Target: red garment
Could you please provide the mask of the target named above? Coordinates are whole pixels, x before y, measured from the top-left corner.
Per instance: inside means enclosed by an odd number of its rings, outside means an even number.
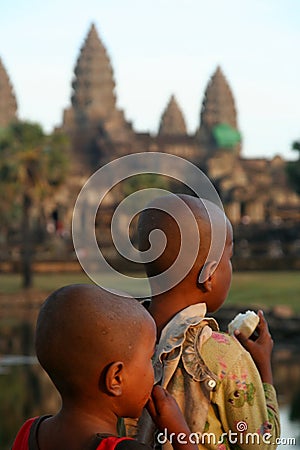
[[[36,418],[31,418],[25,422],[19,431],[17,435],[13,445],[12,450],[29,450],[29,446],[28,443],[30,431],[32,425]]]
[[[35,418],[28,419],[23,425],[19,431],[16,437],[13,445],[11,450],[31,450],[32,447],[29,446],[29,439],[31,428],[33,424],[38,418],[34,417]],[[103,438],[95,450],[114,450],[117,444],[118,444],[122,441],[127,440],[133,441],[133,439],[126,437],[109,436],[104,438]]]
[[[132,441],[133,439],[126,437],[119,437],[111,436],[103,439],[98,446],[96,450],[114,450],[117,444],[119,444],[121,441],[128,440]]]

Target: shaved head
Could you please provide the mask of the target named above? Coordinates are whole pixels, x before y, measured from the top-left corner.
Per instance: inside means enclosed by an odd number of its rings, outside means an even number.
[[[191,273],[195,267],[199,270],[207,261],[208,255],[219,261],[224,247],[226,236],[226,218],[224,212],[215,204],[207,200],[187,195],[176,195],[175,194],[160,197],[148,204],[146,209],[140,214],[138,226],[138,232],[139,248],[142,253],[148,250],[152,243],[150,238],[153,231],[159,229],[164,233],[166,240],[165,248],[159,257],[145,263],[146,270],[151,284],[151,278],[161,274],[171,267],[178,257],[180,251],[184,250],[183,256],[177,269],[171,275],[178,279],[181,277],[180,271],[189,268],[186,273]],[[214,240],[214,255],[210,254],[212,243],[212,235]],[[170,276],[168,273],[168,281]]]
[[[144,308],[134,299],[113,294],[95,285],[84,284],[82,285],[71,285],[59,289],[49,296],[42,307],[38,318],[36,330],[36,352],[40,363],[52,380],[61,394],[73,396],[82,391],[88,392],[90,386],[99,384],[99,374],[111,363],[115,361],[125,361],[131,359],[144,326],[153,320]]]

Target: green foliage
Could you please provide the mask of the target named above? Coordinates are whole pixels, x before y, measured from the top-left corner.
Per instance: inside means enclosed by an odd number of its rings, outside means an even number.
[[[288,177],[290,183],[293,189],[300,195],[300,160],[296,161],[290,161],[287,163],[286,170]]]
[[[298,160],[294,161],[289,161],[286,166],[286,172],[291,186],[300,196],[300,142],[294,142],[292,145],[292,149],[299,152],[299,155]]]
[[[68,140],[66,136],[57,132],[47,137],[47,144],[43,150],[49,185],[56,187],[62,184],[65,180],[68,169],[69,161],[67,157],[66,149],[68,148]]]
[[[0,130],[0,211],[2,219],[0,226],[2,232],[8,236],[11,231],[18,231],[21,236],[21,252],[23,256],[24,276],[24,285],[29,286],[31,282],[31,258],[34,253],[34,231],[32,227],[35,218],[34,214],[40,214],[43,210],[43,202],[48,198],[53,197],[58,186],[63,183],[67,173],[68,165],[68,142],[65,136],[57,132],[46,135],[39,124],[27,122],[16,122],[11,124],[6,128]]]
[[[292,148],[294,150],[296,150],[300,152],[300,143],[299,141],[295,141],[294,143],[293,141]]]
[[[18,203],[25,192],[30,198],[33,203],[43,200],[46,196],[53,193],[53,187],[57,186],[63,182],[66,174],[68,161],[66,152],[68,143],[65,136],[56,132],[50,135],[45,135],[40,125],[27,122],[15,122],[5,129],[1,129],[0,140],[0,197],[2,201],[8,200],[10,204]]]
[[[128,178],[123,184],[123,193],[127,196],[139,190],[150,188],[154,188],[168,190],[170,189],[170,184],[169,179],[165,176],[153,173],[146,173],[144,174],[139,174]]]
[[[269,271],[257,272],[253,271],[241,272],[233,272],[232,284],[228,298],[225,303],[227,305],[241,305],[247,307],[251,305],[263,306],[271,308],[276,305],[288,305],[292,307],[296,313],[300,313],[299,290],[300,292],[300,279],[298,271],[292,271],[288,272],[282,271]],[[59,287],[72,283],[91,283],[91,281],[84,272],[80,273],[69,273],[37,274],[35,280],[35,287],[42,292],[48,293]],[[20,293],[19,280],[19,276],[14,274],[0,274],[0,294],[6,294],[13,295]],[[103,285],[114,282],[114,288],[130,292],[132,290],[130,278],[127,285],[125,286],[123,281],[117,284],[113,275],[103,274],[102,281]],[[143,291],[138,293],[145,296],[149,295],[149,285],[146,277]],[[143,272],[131,275],[144,278],[145,274]]]
[[[251,305],[259,307],[270,308],[276,305],[289,305],[295,312],[300,313],[300,304],[299,299],[300,281],[299,272],[295,271],[286,272],[282,271],[274,272],[270,271],[254,272],[251,271],[247,272],[234,272],[233,277],[232,284],[226,304],[234,304],[243,305],[247,307]]]

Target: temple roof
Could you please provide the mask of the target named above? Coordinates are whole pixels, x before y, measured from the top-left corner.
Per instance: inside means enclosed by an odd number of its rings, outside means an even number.
[[[17,116],[17,104],[16,99],[11,82],[4,66],[0,57],[0,127],[5,127],[11,122],[15,120]]]
[[[183,114],[176,100],[174,95],[172,95],[162,115],[160,122],[159,131],[159,135],[178,135],[187,133],[186,126]]]
[[[202,105],[200,120],[201,120],[201,126],[203,125],[210,128],[218,124],[227,124],[237,130],[237,115],[233,95],[228,83],[219,65],[209,81],[204,95],[204,99]]]
[[[79,55],[74,72],[75,76],[72,85],[73,87],[72,104],[75,109],[87,114],[91,117],[99,119],[108,117],[115,108],[116,100],[114,92],[115,86],[112,69],[109,57],[104,46],[99,37],[96,28],[92,23]]]

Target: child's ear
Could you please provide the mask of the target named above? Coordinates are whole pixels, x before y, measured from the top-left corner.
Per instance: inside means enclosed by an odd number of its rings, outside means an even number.
[[[212,276],[215,269],[216,269],[217,263],[216,261],[209,261],[204,264],[204,265],[200,270],[198,274],[197,281],[197,285],[200,290],[205,293],[206,292],[210,292],[212,288]]]
[[[116,396],[122,396],[123,381],[124,363],[120,361],[111,364],[108,368],[105,377],[105,385],[107,390],[111,395]]]

